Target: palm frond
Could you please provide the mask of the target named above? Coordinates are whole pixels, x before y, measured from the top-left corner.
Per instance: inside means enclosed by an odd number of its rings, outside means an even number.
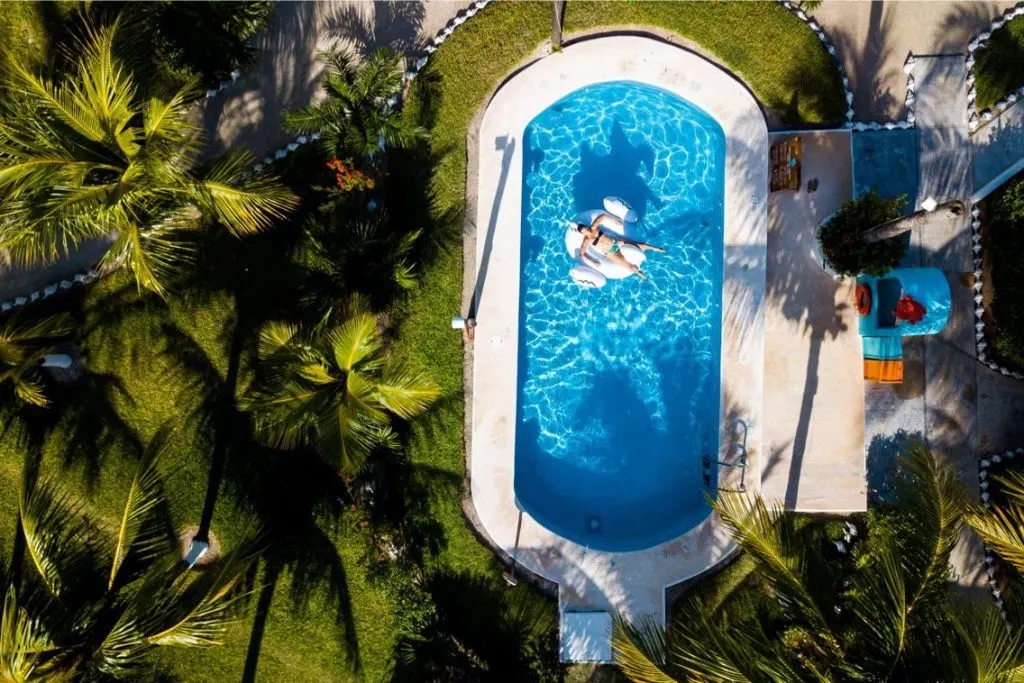
[[[237,236],[255,233],[270,226],[273,220],[283,218],[297,203],[297,197],[267,173],[246,176],[247,168],[253,161],[252,155],[246,152],[233,151],[225,155],[215,162],[203,176],[196,181],[193,192],[198,204],[209,212],[231,232]]]
[[[884,545],[857,574],[849,598],[865,638],[865,650],[873,661],[872,667],[887,672],[902,655],[906,646],[910,627],[908,597],[903,568],[899,558],[900,550],[894,543]]]
[[[36,319],[27,320],[22,316],[15,315],[5,321],[0,327],[0,346],[7,345],[18,345],[24,347],[38,348],[47,346],[51,343],[69,334],[73,329],[73,320],[66,312],[53,315]],[[4,353],[0,352],[0,358],[4,357]]]
[[[388,365],[376,387],[377,400],[388,410],[403,418],[408,419],[425,411],[440,396],[440,389],[423,373],[393,363]]]
[[[47,481],[39,480],[30,486],[28,481],[22,485],[20,504],[21,528],[28,556],[38,575],[51,594],[57,597],[62,596],[67,586],[67,576],[78,575],[81,569],[93,569],[94,565],[90,547],[93,541],[91,529],[84,523],[78,506],[74,504],[68,494]]]
[[[978,606],[965,604],[955,610],[949,609],[948,614],[953,633],[960,638],[949,647],[932,647],[932,656],[942,661],[956,680],[983,683],[1006,683],[1024,680],[1024,643],[1021,638],[1022,634],[1019,628],[1009,627],[994,607],[983,608]]]
[[[348,320],[339,328],[330,331],[328,337],[333,352],[334,360],[338,367],[347,372],[352,370],[365,359],[378,353],[381,347],[380,337],[376,330],[377,320],[375,316],[365,313],[353,317]]]
[[[400,148],[410,147],[418,141],[426,139],[429,135],[427,130],[403,118],[393,117],[384,117],[380,122],[380,132],[388,146]]]
[[[904,568],[908,590],[908,609],[912,610],[918,602],[928,599],[933,593],[945,591],[950,554],[959,537],[965,514],[969,508],[965,494],[954,469],[947,464],[939,465],[922,443],[916,443],[902,459],[906,469],[916,481],[900,494],[900,506],[912,515],[917,533],[902,539],[900,557]]]
[[[998,507],[988,512],[979,510],[972,511],[966,515],[966,521],[994,551],[1020,571],[1024,571],[1024,507],[1012,505],[1003,507]]]
[[[914,530],[913,534],[876,531],[868,540],[867,553],[861,558],[850,596],[854,611],[865,634],[865,647],[873,658],[873,667],[886,679],[904,656],[916,634],[925,639],[941,629],[945,616],[941,608],[948,598],[947,582],[950,553],[958,538],[967,506],[966,499],[951,466],[939,464],[919,442],[909,449],[901,462],[910,477],[899,493],[898,507],[891,513],[904,519],[905,526]]]
[[[114,589],[121,566],[130,551],[136,552],[141,560],[151,560],[169,550],[165,537],[154,529],[154,525],[147,525],[152,513],[163,500],[162,482],[158,466],[160,458],[166,448],[172,429],[170,425],[164,425],[158,430],[144,452],[130,486],[115,539],[113,557],[108,582],[108,589]]]
[[[611,641],[615,664],[633,683],[676,683],[676,678],[669,674],[668,658],[669,652],[667,632],[652,620],[646,620],[636,625],[630,623],[618,615],[614,616]]]
[[[343,114],[341,107],[331,101],[323,104],[313,105],[296,110],[282,113],[282,120],[284,129],[290,132],[298,134],[307,134],[324,131]]]
[[[180,252],[182,256],[189,251],[186,246],[163,234],[155,232],[143,236],[138,225],[131,223],[121,227],[113,243],[100,262],[100,271],[108,273],[122,269],[136,284],[140,291],[149,291],[163,298],[167,293],[162,281],[177,261]]]
[[[1002,474],[992,478],[1001,485],[1003,492],[1012,503],[1020,506],[1024,506],[1024,473],[1014,470],[1009,470]]]
[[[322,52],[318,55],[319,60],[328,68],[328,73],[336,75],[347,80],[351,80],[355,74],[355,70],[354,63],[350,55],[345,51],[335,48]]]
[[[259,357],[264,360],[275,354],[283,348],[289,347],[299,331],[298,327],[287,323],[273,321],[264,325],[260,330],[258,350]]]
[[[14,389],[18,398],[28,404],[39,407],[46,407],[49,403],[42,381],[33,373],[27,372],[11,378],[14,380]]]
[[[214,570],[200,572],[188,569],[177,557],[169,556],[151,566],[141,585],[128,596],[125,609],[96,651],[93,660],[102,672],[122,678],[136,669],[153,648],[163,646],[205,647],[221,644],[224,633],[235,617],[235,604],[246,595],[236,590],[255,557],[257,546],[252,542],[243,544],[237,551],[219,559]]]
[[[766,681],[772,683],[788,683],[802,679],[787,659],[788,653],[755,623],[730,624],[726,621],[716,621],[713,614],[701,600],[695,599],[685,605],[673,623],[670,640],[669,657],[678,670],[686,674],[687,679],[740,683],[748,681]],[[815,663],[805,652],[799,659],[805,668],[812,669]]]
[[[315,419],[317,438],[315,444],[318,454],[330,465],[339,472],[350,476],[359,472],[364,465],[367,457],[374,447],[379,444],[382,433],[380,429],[386,422],[386,416],[371,404],[350,400],[331,404],[325,404]]]
[[[30,616],[26,610],[19,606],[15,587],[11,584],[7,589],[0,618],[0,680],[16,683],[27,683],[31,681],[44,681],[54,683],[72,680],[76,674],[76,667],[66,664],[58,669],[47,664],[62,651],[54,644],[40,621]]]
[[[402,56],[385,47],[379,47],[360,65],[359,71],[355,75],[354,84],[360,98],[380,106],[390,97],[394,96],[400,91],[402,83],[402,72],[400,66]]]
[[[794,517],[784,511],[780,504],[776,504],[769,508],[761,497],[726,492],[715,501],[714,507],[740,547],[754,556],[764,576],[781,596],[781,601],[794,610],[797,615],[824,632],[828,630],[824,609],[807,587],[811,581],[805,562],[805,549],[800,545],[794,524]]]
[[[58,120],[79,135],[92,142],[99,143],[104,140],[104,130],[94,112],[80,109],[76,100],[69,96],[68,92],[37,76],[21,63],[13,65],[12,79],[8,87],[9,91],[23,98],[27,105],[35,108],[37,112],[53,114]]]

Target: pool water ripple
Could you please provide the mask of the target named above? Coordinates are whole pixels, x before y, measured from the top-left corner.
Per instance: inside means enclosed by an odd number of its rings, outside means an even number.
[[[637,550],[677,536],[701,521],[709,512],[705,495],[714,491],[714,467],[709,487],[704,482],[703,456],[717,458],[718,438],[725,138],[720,126],[704,112],[666,91],[628,81],[590,85],[563,98],[536,117],[525,130],[515,491],[520,505],[549,528],[576,542],[604,550]],[[566,222],[582,211],[599,207],[604,196],[622,196],[641,216],[633,237],[668,249],[666,254],[650,253],[643,268],[649,279],[611,280],[601,289],[581,289],[568,278],[573,262],[562,240]]]

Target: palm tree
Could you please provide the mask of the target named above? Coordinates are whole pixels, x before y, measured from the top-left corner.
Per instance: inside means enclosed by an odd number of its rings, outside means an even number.
[[[402,87],[402,56],[381,47],[356,66],[347,54],[335,49],[320,55],[327,68],[323,81],[326,96],[323,102],[284,114],[284,128],[299,134],[320,133],[321,143],[329,155],[369,159],[383,149],[382,144],[403,149],[426,136],[426,131],[403,118],[397,106]]]
[[[280,322],[269,323],[261,330],[258,349],[260,361],[259,374],[244,405],[254,414],[257,434],[271,447],[290,449],[303,445],[311,445],[325,461],[346,477],[355,476],[374,447],[398,445],[390,426],[392,414],[408,419],[425,411],[439,395],[439,389],[422,373],[403,366],[386,355],[376,316],[362,311],[357,303],[346,321],[340,324],[331,323],[329,318],[308,329]]]
[[[413,289],[417,283],[413,253],[422,234],[420,230],[402,231],[390,222],[386,212],[381,211],[363,219],[351,220],[336,211],[332,216],[327,230],[313,223],[306,227],[304,242],[297,257],[305,273],[305,301],[319,309],[319,315],[331,312],[334,303],[352,292],[368,297],[373,305],[383,305],[393,300],[395,295]],[[320,302],[327,300],[326,309]]]
[[[174,535],[167,530],[166,505],[158,463],[170,433],[162,428],[143,454],[114,531],[108,531],[84,513],[83,507],[57,486],[44,480],[33,481],[27,466],[20,501],[20,535],[24,543],[25,558],[15,558],[15,563],[26,562],[30,572],[9,582],[0,623],[0,668],[5,680],[58,680],[100,676],[137,678],[153,648],[164,646],[204,647],[219,644],[232,617],[233,606],[240,596],[236,589],[254,555],[249,544],[219,561],[213,570],[202,572],[188,570],[181,559]]]
[[[901,235],[916,229],[920,230],[926,226],[953,221],[960,217],[965,210],[965,204],[960,200],[950,200],[934,206],[930,209],[921,209],[908,216],[901,216],[867,229],[861,236],[864,242],[870,244],[881,242]]]
[[[70,256],[85,240],[112,239],[112,244],[100,263],[103,270],[125,269],[141,288],[164,294],[160,279],[190,254],[184,234],[211,224],[221,224],[234,235],[250,234],[268,227],[273,219],[283,217],[295,203],[295,197],[268,174],[249,175],[247,169],[253,160],[249,153],[233,152],[201,168],[196,165],[203,146],[202,132],[193,123],[187,106],[197,96],[193,85],[186,86],[166,100],[155,98],[139,102],[134,77],[113,54],[116,25],[89,32],[73,74],[63,83],[53,83],[20,65],[13,67],[7,87],[12,96],[4,103],[0,125],[0,244],[18,265],[31,266]]]
[[[72,327],[70,317],[64,313],[24,323],[18,316],[12,316],[0,324],[0,384],[10,384],[18,398],[30,405],[45,406],[48,402],[40,367],[58,340],[70,333]]]
[[[728,681],[893,680],[1015,680],[1024,675],[1024,645],[1017,630],[1008,631],[995,610],[953,610],[948,587],[948,560],[961,528],[967,501],[951,467],[937,464],[922,446],[916,445],[904,460],[908,480],[895,507],[872,516],[866,539],[858,543],[850,556],[826,557],[831,544],[821,526],[758,499],[727,493],[714,506],[740,548],[750,556],[773,601],[762,604],[763,611],[754,615],[731,613],[728,605],[715,610],[696,597],[687,603],[667,631],[649,622],[633,625],[619,619],[612,635],[618,665],[632,681],[667,683],[685,680]]]

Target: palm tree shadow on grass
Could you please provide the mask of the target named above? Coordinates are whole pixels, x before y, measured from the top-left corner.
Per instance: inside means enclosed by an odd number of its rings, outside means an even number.
[[[262,640],[278,582],[284,572],[291,574],[290,604],[293,614],[300,618],[308,615],[312,596],[321,590],[335,607],[334,622],[353,673],[361,671],[361,660],[346,569],[336,547],[336,535],[342,532],[342,505],[350,499],[343,482],[325,463],[312,453],[276,451],[251,442],[245,446],[248,458],[243,462],[238,458],[228,461],[228,484],[236,494],[239,506],[254,514],[265,530],[264,573],[259,592],[243,677],[243,681],[255,681]]]
[[[139,436],[122,416],[122,408],[130,408],[134,403],[118,376],[86,371],[83,376],[66,385],[56,385],[50,405],[46,408],[23,406],[7,413],[3,419],[3,435],[6,436],[16,423],[21,429],[19,436],[28,459],[35,459],[37,467],[50,441],[59,439],[60,452],[65,471],[81,465],[86,491],[91,493],[98,483],[105,455],[112,452],[125,453],[136,458],[141,454],[143,446]]]
[[[497,579],[485,578],[473,573],[448,570],[433,574],[424,584],[436,607],[436,616],[418,632],[402,638],[396,648],[395,666],[391,678],[392,683],[448,681],[459,675],[461,680],[518,681],[545,680],[558,669],[557,619],[547,605],[532,600],[527,587],[516,588],[512,593]],[[506,619],[494,618],[498,614],[506,614]]]
[[[222,492],[229,492],[236,507],[259,522],[265,543],[263,574],[256,589],[258,596],[243,680],[254,680],[263,638],[280,577],[286,572],[291,575],[290,603],[294,615],[307,615],[311,598],[318,593],[335,606],[334,621],[354,672],[360,670],[360,657],[346,570],[334,544],[343,504],[349,498],[342,481],[322,461],[308,453],[284,453],[260,445],[251,440],[252,428],[248,415],[238,410],[235,400],[239,367],[244,350],[233,343],[227,376],[222,375],[204,349],[185,331],[170,324],[162,330],[168,341],[163,351],[174,360],[184,386],[181,404],[188,407],[186,421],[196,432],[198,441],[211,447],[211,467],[198,537],[211,528],[216,501]]]

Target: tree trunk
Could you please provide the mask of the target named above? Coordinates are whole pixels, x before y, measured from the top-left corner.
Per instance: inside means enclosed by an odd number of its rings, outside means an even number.
[[[558,50],[562,48],[562,25],[564,14],[565,0],[553,0],[552,31],[552,36],[551,40],[553,49]]]
[[[965,209],[964,203],[959,200],[951,200],[938,205],[933,211],[920,210],[908,216],[897,218],[873,227],[863,233],[862,238],[865,243],[876,243],[902,234],[911,230],[924,227],[929,223],[952,220],[962,215]]]

